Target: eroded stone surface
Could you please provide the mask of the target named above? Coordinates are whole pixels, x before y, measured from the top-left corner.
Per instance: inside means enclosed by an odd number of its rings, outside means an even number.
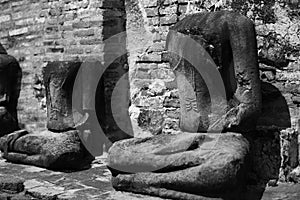
[[[181,129],[189,132],[224,131],[246,132],[255,129],[257,118],[261,108],[261,89],[258,69],[256,36],[253,22],[245,16],[233,12],[225,11],[218,12],[200,13],[187,16],[172,27],[167,39],[167,49],[170,54],[169,61],[176,75],[181,107],[181,118],[180,123]],[[197,49],[195,43],[199,43],[210,55]],[[224,84],[226,94],[222,96],[222,81]],[[221,74],[221,80],[219,83],[216,77],[217,72]],[[198,72],[191,64],[198,67]],[[217,114],[213,112],[213,109],[217,110]],[[212,91],[217,94],[212,96]]]
[[[216,195],[222,193],[231,188],[239,188],[240,179],[242,175],[244,160],[249,148],[247,140],[241,135],[232,133],[220,134],[182,133],[175,135],[164,135],[141,139],[131,139],[118,142],[113,145],[109,151],[108,165],[113,174],[112,182],[115,189],[125,191],[147,194],[169,198],[193,199],[195,195]],[[128,172],[134,174],[127,174]]]
[[[40,133],[33,133],[29,134],[27,131],[21,130],[10,134],[0,138],[0,148],[4,153],[3,157],[9,161],[17,163],[20,163],[38,166],[47,168],[58,169],[79,169],[83,167],[89,163],[93,158],[85,149],[82,145],[80,140],[78,131],[72,131],[61,133],[54,133],[49,131],[45,131]]]
[[[23,191],[24,190],[24,186],[23,184],[25,180],[22,179],[14,176],[0,175],[0,191],[4,192],[13,193],[19,193]]]
[[[98,157],[92,164],[91,168],[83,171],[63,172],[52,171],[35,167],[24,165],[19,165],[10,163],[0,158],[0,178],[4,174],[9,175],[12,177],[19,177],[25,180],[24,185],[24,191],[17,194],[0,193],[0,198],[7,200],[9,198],[16,200],[43,200],[47,199],[64,200],[97,200],[101,199],[114,200],[120,200],[124,199],[133,200],[160,200],[160,198],[122,192],[115,192],[110,183],[111,174],[106,167],[106,157]]]
[[[88,170],[71,172],[60,172],[43,169],[26,165],[19,165],[10,163],[0,158],[0,176],[6,176],[17,177],[25,180],[24,185],[24,191],[17,194],[0,193],[0,199],[8,200],[10,198],[13,200],[43,200],[45,199],[36,198],[40,195],[37,189],[34,190],[38,192],[36,193],[31,193],[38,196],[31,196],[25,195],[26,191],[41,187],[53,188],[64,188],[63,193],[56,196],[49,193],[47,197],[51,199],[66,200],[125,200],[163,200],[162,198],[124,192],[116,191],[112,187],[110,182],[111,174],[106,167],[106,157],[99,157],[92,163],[92,167]],[[246,191],[243,192],[243,196],[237,200],[268,200],[272,199],[297,200],[299,199],[299,184],[290,184],[278,183],[277,187],[254,186],[248,187]],[[201,197],[201,200],[206,199]]]
[[[46,90],[47,104],[47,129],[55,131],[66,131],[75,128],[74,120],[72,110],[72,95],[73,87],[76,76],[81,64],[80,62],[50,62],[46,67],[43,72],[44,76],[44,82]]]

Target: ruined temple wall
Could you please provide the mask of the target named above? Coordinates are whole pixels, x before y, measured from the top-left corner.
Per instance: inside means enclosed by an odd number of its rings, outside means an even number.
[[[48,61],[59,60],[83,60],[87,58],[98,58],[103,59],[103,40],[112,35],[126,30],[131,92],[131,102],[130,113],[136,136],[141,136],[157,134],[161,131],[168,133],[179,129],[179,102],[174,75],[165,57],[165,41],[169,28],[188,13],[222,9],[234,10],[248,16],[255,21],[256,26],[261,79],[269,84],[263,86],[266,105],[259,124],[267,128],[274,126],[284,128],[291,127],[295,129],[299,126],[300,86],[300,56],[299,26],[300,20],[297,1],[293,0],[250,1],[236,0],[219,1],[215,0],[191,1],[190,5],[187,0],[125,0],[126,13],[122,1],[114,0],[77,0],[73,1],[67,0],[0,0],[0,41],[5,47],[9,53],[17,58],[23,70],[23,84],[18,108],[20,121],[30,130],[38,130],[46,127],[46,114],[42,101],[44,96],[43,87],[40,83],[42,70]],[[274,157],[282,156],[281,165],[294,167],[297,163],[297,132],[290,130],[280,133],[266,134],[262,140],[259,136],[257,141],[269,140],[273,142],[254,142],[260,147],[256,150],[263,156],[257,156],[257,164]],[[113,79],[119,76],[113,71],[107,75]],[[276,146],[281,140],[281,150]]]
[[[188,0],[125,0],[126,15],[121,1],[112,0],[102,1],[90,0],[72,1],[64,0],[42,1],[27,0],[17,1],[2,0],[0,4],[1,8],[0,19],[0,41],[7,48],[8,52],[18,59],[23,69],[23,84],[19,106],[19,113],[20,121],[33,129],[37,126],[43,127],[45,123],[45,111],[42,107],[43,89],[39,82],[41,78],[41,72],[47,61],[60,60],[82,60],[93,57],[99,58],[103,57],[103,38],[124,31],[125,16],[128,20],[126,24],[129,56],[131,92],[132,105],[130,109],[131,117],[137,134],[151,135],[158,133],[162,130],[167,133],[178,129],[179,119],[179,102],[173,73],[165,59],[165,54],[164,50],[166,37],[169,28],[188,13],[217,9],[227,9],[241,12],[254,20],[256,24],[261,74],[262,80],[272,83],[282,94],[287,105],[282,105],[282,101],[276,100],[278,106],[269,105],[261,121],[261,125],[271,126],[272,122],[276,121],[275,125],[296,128],[299,120],[299,34],[299,18],[296,1],[270,1],[250,3],[246,1],[196,1],[188,4]],[[103,31],[103,21],[106,21],[106,32]],[[109,75],[114,77],[114,72]]]
[[[264,92],[272,104],[266,105],[263,113],[259,121],[259,125],[269,127],[274,126],[282,128],[292,127],[296,129],[299,123],[300,109],[299,95],[300,93],[300,57],[300,38],[299,40],[300,31],[299,27],[300,19],[297,9],[299,5],[296,1],[241,1],[237,0],[231,1],[198,1],[178,0],[126,0],[127,16],[127,31],[134,34],[129,34],[128,39],[129,50],[139,45],[139,50],[131,50],[129,58],[130,62],[131,80],[131,95],[133,104],[132,109],[132,115],[135,120],[138,127],[135,131],[139,132],[147,130],[152,134],[156,134],[161,128],[165,132],[169,132],[173,129],[178,129],[179,104],[174,81],[174,75],[165,59],[165,54],[164,49],[166,36],[170,27],[187,14],[197,12],[217,10],[233,10],[246,15],[254,21],[256,26],[261,79],[265,82],[271,83],[274,87],[264,83]],[[280,101],[277,97],[281,94],[283,98]]]
[[[168,133],[179,129],[179,117],[180,113],[177,87],[174,81],[175,76],[166,61],[164,48],[167,34],[170,27],[189,13],[217,10],[233,10],[249,17],[255,22],[256,29],[259,60],[260,77],[263,82],[262,86],[263,94],[263,111],[259,120],[259,130],[251,138],[252,147],[251,156],[254,167],[254,173],[267,179],[279,177],[283,180],[288,180],[289,172],[299,164],[299,144],[298,137],[300,118],[300,29],[299,2],[294,0],[251,1],[233,0],[222,1],[212,0],[194,1],[182,0],[126,0],[126,10],[129,54],[132,106],[129,108],[136,136],[141,136],[157,134],[161,131]]]
[[[103,40],[113,35],[124,31],[125,25],[125,19],[124,2],[117,0],[97,1],[99,0],[43,0],[39,1],[33,0],[0,0],[0,41],[7,50],[9,54],[13,55],[19,61],[23,71],[22,88],[18,106],[20,122],[30,130],[37,131],[45,128],[46,120],[46,114],[44,98],[45,95],[42,83],[42,70],[49,61],[73,61],[71,60],[83,61],[87,59],[95,59],[104,60],[104,51],[105,47]],[[111,79],[115,79],[119,75],[113,70],[106,75]]]
[[[40,15],[42,8],[42,4],[37,1],[14,1],[2,0],[0,3],[1,12],[0,13],[0,41],[4,46],[8,52],[10,54],[17,58],[21,66],[23,72],[22,87],[18,107],[19,112],[18,114],[21,123],[26,123],[30,126],[36,127],[40,125],[42,129],[44,124],[38,124],[37,120],[45,121],[46,117],[45,112],[40,108],[38,99],[35,98],[33,86],[35,86],[34,82],[38,82],[37,78],[41,73],[42,65],[43,61],[42,60],[45,53],[42,44],[43,30],[45,22],[45,18]],[[36,85],[36,87],[40,87],[40,85]]]

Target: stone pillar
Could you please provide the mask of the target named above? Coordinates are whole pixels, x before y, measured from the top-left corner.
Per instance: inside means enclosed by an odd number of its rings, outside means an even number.
[[[21,69],[17,61],[13,56],[7,55],[7,53],[0,43],[0,128],[1,126],[0,132],[0,136],[2,136],[18,129],[17,107],[19,95],[20,93],[22,73]]]
[[[81,64],[80,62],[64,62],[57,61],[53,62],[49,62],[43,71],[44,81],[46,91],[47,107],[47,128],[52,131],[57,132],[61,132],[70,130],[75,128],[75,126],[72,111],[72,94],[74,83],[76,76]]]

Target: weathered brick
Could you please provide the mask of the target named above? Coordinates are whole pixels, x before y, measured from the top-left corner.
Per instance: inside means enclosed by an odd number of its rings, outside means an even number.
[[[84,21],[80,21],[78,22],[74,22],[72,25],[72,26],[74,29],[81,28],[90,28],[91,26],[91,22]]]
[[[143,3],[145,7],[154,7],[158,6],[158,0],[143,0]]]
[[[162,15],[167,15],[176,14],[177,12],[177,5],[175,4],[173,5],[164,7],[159,9],[159,14]]]
[[[82,48],[70,48],[66,49],[65,53],[68,54],[83,54],[84,53],[84,49]]]
[[[179,17],[175,14],[171,14],[173,15],[161,17],[160,20],[160,24],[163,25],[168,25],[175,24],[177,22],[178,18]]]
[[[134,67],[134,68],[141,69],[153,69],[151,70],[156,69],[158,68],[158,64],[156,63],[136,63]]]
[[[30,12],[23,11],[19,12],[14,12],[12,16],[13,21],[14,20],[22,18],[27,18],[31,16],[33,14]]]
[[[179,5],[178,9],[179,13],[183,14],[186,13],[187,9],[187,5]]]
[[[163,5],[166,5],[164,6],[172,4],[177,3],[178,0],[165,0],[163,3]]]
[[[22,0],[24,1],[15,1],[11,3],[11,5],[12,7],[24,5],[25,4],[29,2],[26,0]]]
[[[0,38],[7,37],[8,35],[8,31],[1,31],[0,34]]]
[[[147,17],[153,17],[158,16],[159,12],[158,14],[158,8],[156,7],[154,8],[145,8],[145,11],[147,15]]]
[[[151,17],[153,18],[148,18],[149,26],[154,26],[159,25],[160,22],[159,17]]]
[[[24,19],[16,21],[15,20],[15,25],[20,26],[22,26],[34,24],[34,19],[32,18],[27,18],[29,19]]]
[[[166,109],[165,116],[166,114],[166,117],[174,119],[179,119],[180,115],[180,111],[179,109],[175,109],[180,107],[178,99],[177,100],[178,103],[175,104],[175,106],[171,106],[169,107],[174,107],[176,106],[176,108],[173,108]]]
[[[54,33],[59,31],[59,27],[57,26],[49,26],[45,28],[45,32],[48,33],[53,33],[54,31]]]
[[[4,15],[0,16],[0,23],[8,21],[11,19],[10,15]]]
[[[74,32],[74,36],[77,37],[84,37],[93,36],[95,34],[94,29],[87,29],[85,30],[79,30]]]
[[[171,69],[155,69],[157,70],[152,70],[150,73],[151,79],[160,79],[171,80],[175,79],[175,75]]]
[[[64,19],[64,21],[69,21],[73,20],[76,16],[75,12],[73,12],[65,14]]]
[[[64,52],[64,48],[62,47],[52,47],[54,48],[49,48],[48,47],[47,52],[52,53],[63,53]]]
[[[137,72],[134,73],[134,77],[140,79],[150,79],[150,75],[148,70],[143,69],[139,69],[135,71]]]
[[[54,43],[54,41],[45,41],[44,40],[43,45],[48,46],[55,44]]]
[[[157,52],[153,53],[146,54],[141,56],[139,61],[144,62],[160,62],[162,61],[161,56],[161,54]]]
[[[104,41],[100,38],[92,38],[90,39],[82,39],[78,42],[82,45],[87,45],[102,44],[103,42]]]
[[[162,52],[165,48],[165,42],[156,42],[149,48],[149,52]]]
[[[12,36],[20,35],[24,34],[28,32],[28,28],[26,27],[24,27],[22,28],[9,31],[9,35]]]

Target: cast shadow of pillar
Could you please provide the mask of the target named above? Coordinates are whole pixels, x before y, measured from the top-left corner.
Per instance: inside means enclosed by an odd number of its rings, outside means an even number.
[[[102,2],[104,8],[103,15],[103,28],[102,35],[104,43],[103,56],[103,66],[105,67],[105,71],[98,84],[95,103],[96,105],[96,114],[99,122],[106,137],[102,137],[107,150],[113,142],[131,137],[119,124],[126,120],[127,126],[132,127],[128,119],[123,119],[117,116],[121,113],[124,115],[129,117],[128,110],[130,102],[129,101],[129,91],[128,68],[126,45],[126,32],[125,5],[125,1],[110,0],[106,0]]]
[[[257,130],[253,133],[246,135],[247,138],[250,143],[250,152],[248,158],[249,170],[247,177],[248,190],[244,197],[247,200],[257,200],[261,199],[266,188],[270,180],[278,180],[280,168],[288,167],[284,165],[294,165],[290,159],[283,163],[281,156],[281,144],[280,131],[287,128],[291,127],[290,112],[286,100],[280,91],[280,90],[270,83],[262,82],[262,112],[258,121]]]

